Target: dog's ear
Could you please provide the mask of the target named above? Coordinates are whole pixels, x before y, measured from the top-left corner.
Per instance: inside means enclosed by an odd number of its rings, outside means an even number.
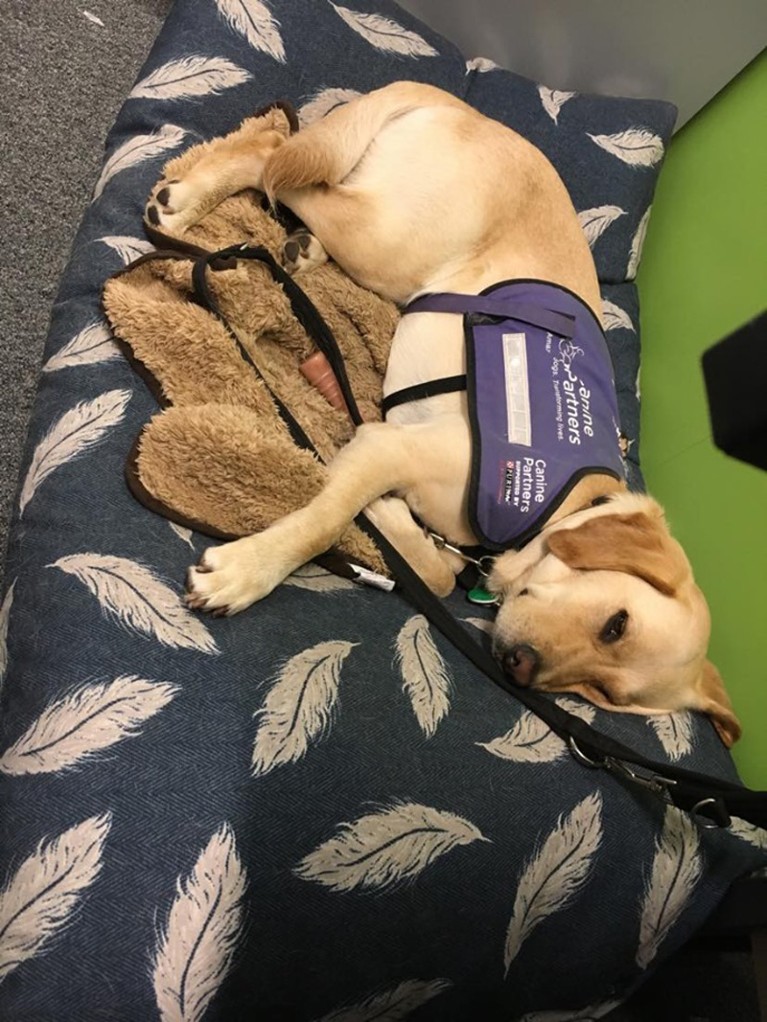
[[[680,546],[669,534],[661,514],[652,515],[644,511],[627,514],[605,515],[595,517],[572,529],[562,529],[552,533],[548,539],[548,550],[573,569],[621,571],[637,576],[650,584],[665,595],[673,595],[691,575],[688,561]]]
[[[516,551],[506,551],[495,558],[491,574],[488,583],[488,589],[495,594],[503,594],[510,589],[520,576],[523,566],[523,562]]]
[[[713,724],[724,744],[729,748],[740,738],[742,731],[741,726],[733,711],[732,705],[724,687],[722,679],[714,665],[707,660],[703,664],[702,672],[697,685],[697,692],[698,700],[693,708],[705,713],[711,717]]]

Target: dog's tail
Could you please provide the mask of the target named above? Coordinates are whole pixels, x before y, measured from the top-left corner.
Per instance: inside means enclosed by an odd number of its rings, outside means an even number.
[[[271,156],[263,173],[264,190],[272,203],[288,191],[315,185],[333,185],[341,183],[357,166],[373,141],[387,123],[419,107],[430,105],[459,104],[458,100],[436,88],[411,82],[397,82],[351,101],[333,110],[322,119],[293,136]]]

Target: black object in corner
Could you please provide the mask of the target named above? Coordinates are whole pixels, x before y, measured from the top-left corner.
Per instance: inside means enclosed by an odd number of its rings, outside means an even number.
[[[767,310],[741,327],[706,351],[701,356],[714,441],[718,448],[729,455],[754,466],[767,470],[767,398],[765,394],[765,381],[767,377]]]

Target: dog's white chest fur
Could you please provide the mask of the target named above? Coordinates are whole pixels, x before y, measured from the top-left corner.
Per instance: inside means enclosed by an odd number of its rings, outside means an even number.
[[[462,317],[443,313],[414,313],[402,317],[393,340],[383,386],[383,395],[387,396],[405,388],[441,378],[465,374],[466,366]],[[388,413],[386,421],[400,425],[428,421],[440,415],[460,412],[466,401],[465,392],[446,394],[397,406]]]

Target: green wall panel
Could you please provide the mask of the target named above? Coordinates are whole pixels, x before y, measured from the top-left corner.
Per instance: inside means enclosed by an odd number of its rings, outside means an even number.
[[[767,55],[766,51],[673,138],[659,181],[638,279],[641,300],[643,341],[641,453],[648,489],[665,505],[672,529],[687,551],[711,607],[713,623],[710,657],[720,670],[744,727],[744,736],[733,752],[744,782],[767,789],[767,474],[721,454],[712,443],[700,358],[704,350],[767,307]]]

